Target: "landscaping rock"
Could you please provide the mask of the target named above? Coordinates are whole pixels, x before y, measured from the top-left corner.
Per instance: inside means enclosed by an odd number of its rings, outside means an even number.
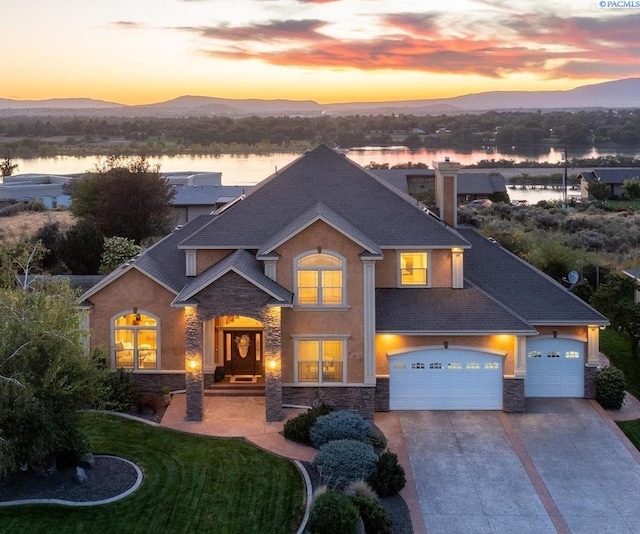
[[[78,464],[81,468],[86,469],[93,469],[95,466],[95,459],[92,453],[87,453],[83,455],[82,455],[78,461]]]
[[[83,485],[87,483],[88,482],[88,478],[86,472],[83,468],[78,466],[77,468],[76,466],[76,472],[74,477],[74,481],[78,484]]]

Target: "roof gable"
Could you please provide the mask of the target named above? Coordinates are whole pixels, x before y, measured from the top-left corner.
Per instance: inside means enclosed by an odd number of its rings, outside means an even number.
[[[201,291],[226,274],[232,271],[248,281],[284,305],[290,305],[293,300],[293,294],[265,275],[260,268],[259,264],[253,255],[244,250],[240,249],[226,257],[187,283],[174,300],[172,304],[177,306],[190,304],[193,298]]]

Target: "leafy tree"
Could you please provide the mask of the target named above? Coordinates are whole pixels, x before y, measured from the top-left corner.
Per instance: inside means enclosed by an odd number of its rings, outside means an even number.
[[[586,261],[583,252],[566,246],[559,238],[540,238],[536,244],[531,246],[529,252],[525,255],[525,259],[560,283],[570,271],[579,269]]]
[[[175,223],[175,213],[170,204],[175,192],[167,180],[160,175],[158,168],[152,168],[144,156],[129,160],[113,155],[100,167],[95,169],[95,172],[75,180],[71,186],[72,212],[79,217],[92,216],[102,233],[108,237],[119,236],[128,238],[139,244],[146,239],[168,233]]]
[[[599,286],[592,296],[590,303],[610,320],[611,326],[619,332],[623,332],[629,335],[631,344],[631,353],[634,358],[638,358],[638,344],[640,340],[640,304],[636,303],[634,296],[638,285],[635,279],[625,276],[614,274],[608,277],[607,281]]]
[[[105,240],[101,260],[100,271],[107,273],[113,270],[121,264],[135,256],[142,251],[142,247],[135,244],[134,240],[116,236]]]
[[[588,184],[588,191],[590,196],[599,201],[603,201],[608,199],[610,195],[610,188],[608,184],[599,181],[595,181]]]
[[[52,222],[44,225],[37,231],[33,238],[33,242],[40,241],[46,250],[40,262],[42,269],[48,272],[52,272],[52,270],[58,270],[61,262],[59,257],[61,240],[64,238],[60,231],[58,222]]]
[[[65,236],[60,241],[60,257],[72,273],[84,275],[93,274],[98,274],[101,262],[101,257],[104,245],[104,238],[98,227],[93,220],[85,218],[80,220],[66,232]]]
[[[7,176],[11,176],[16,169],[18,168],[18,164],[13,164],[11,158],[6,157],[0,164],[0,174],[3,178]]]
[[[625,195],[628,199],[633,200],[640,198],[640,180],[635,177],[633,178],[624,180],[622,185]]]
[[[20,286],[0,288],[0,308],[3,319],[0,323],[0,473],[10,472],[25,464],[37,469],[43,469],[56,453],[69,452],[80,454],[89,450],[89,443],[79,426],[79,411],[98,402],[102,394],[102,373],[84,352],[83,339],[86,334],[82,329],[75,294],[66,282],[54,281],[43,283],[35,282]],[[18,272],[3,266],[1,275],[8,278],[15,277]],[[30,256],[36,257],[35,246]]]

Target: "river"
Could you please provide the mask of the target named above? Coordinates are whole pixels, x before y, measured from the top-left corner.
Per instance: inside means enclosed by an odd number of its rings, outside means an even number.
[[[151,163],[160,165],[161,171],[212,171],[221,172],[224,185],[253,185],[294,160],[300,154],[284,153],[268,154],[179,155],[175,156],[162,156],[150,158]],[[393,165],[409,162],[428,164],[431,168],[433,160],[442,161],[446,157],[465,165],[473,164],[486,159],[509,159],[518,162],[526,160],[554,163],[560,168],[562,153],[561,149],[551,148],[535,156],[478,150],[464,152],[448,149],[411,151],[403,147],[394,147],[390,149],[381,149],[377,147],[365,147],[349,150],[345,155],[360,165],[366,165],[372,162]],[[35,173],[67,175],[81,173],[91,170],[99,163],[104,161],[104,157],[96,156],[77,157],[71,156],[24,159],[15,159],[14,163],[18,164],[17,174]],[[538,200],[560,199],[561,195],[560,191],[548,190],[518,190],[508,190],[512,199],[523,199],[535,204]],[[640,152],[625,150],[601,150],[593,148],[579,152],[570,152],[569,157],[594,157],[610,155],[640,156]],[[495,169],[507,176],[524,172],[525,169]],[[551,172],[548,170],[527,170],[530,174]],[[573,175],[581,169],[571,169]],[[560,172],[558,167],[554,172]],[[484,172],[489,169],[480,169]]]

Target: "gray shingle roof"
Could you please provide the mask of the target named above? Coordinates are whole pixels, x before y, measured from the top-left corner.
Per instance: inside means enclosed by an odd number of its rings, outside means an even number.
[[[470,287],[462,289],[436,288],[380,288],[376,290],[376,332],[421,332],[438,334],[443,333],[484,333],[489,334],[500,333],[537,334],[536,330],[526,322],[499,304],[477,288]]]
[[[401,246],[443,248],[469,245],[456,231],[424,213],[414,200],[402,195],[355,163],[325,145],[320,145],[259,184],[247,194],[245,199],[226,210],[204,227],[184,240],[180,247],[211,248],[259,248],[273,236],[319,201],[381,247]]]
[[[196,277],[192,277],[173,302],[179,304],[188,303],[191,298],[196,297],[199,292],[228,272],[233,271],[267,292],[279,302],[289,304],[293,303],[293,294],[265,275],[260,264],[254,255],[244,250],[240,249],[226,257]]]
[[[592,173],[583,173],[582,175],[587,182],[596,180],[602,183],[611,184],[622,184],[625,180],[634,178],[640,180],[640,168],[597,168],[599,169],[594,169]]]
[[[473,172],[469,172],[462,170],[457,174],[457,191],[458,195],[466,194],[475,195],[490,195],[497,192],[506,192],[506,181],[503,175],[498,173]],[[378,169],[369,171],[382,179],[390,185],[403,192],[408,192],[408,177],[413,176],[419,176],[432,179],[435,179],[435,170],[431,169]]]
[[[171,202],[172,205],[179,206],[213,205],[219,203],[225,203],[243,194],[247,188],[238,186],[206,185],[197,185],[193,186],[185,185],[176,185],[173,189],[177,192]]]
[[[640,280],[640,267],[638,268],[633,268],[624,270],[623,273],[630,277]]]
[[[472,244],[472,248],[464,252],[464,278],[477,286],[518,315],[533,325],[548,324],[608,324],[608,320],[602,315],[561,285],[540,271],[503,248],[482,236],[472,229],[459,227],[460,233]]]

